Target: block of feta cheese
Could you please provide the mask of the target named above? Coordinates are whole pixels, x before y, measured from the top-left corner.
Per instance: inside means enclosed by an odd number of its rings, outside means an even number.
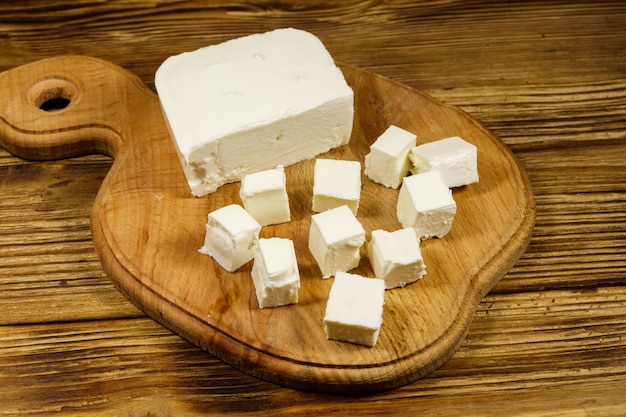
[[[420,245],[420,240],[413,228],[404,228],[390,232],[380,229],[372,231],[370,241],[368,245],[368,256],[376,277],[384,281],[386,289],[401,287],[418,280],[426,274],[426,266],[423,260]]]
[[[355,216],[357,213],[360,200],[361,184],[361,166],[360,162],[351,160],[342,160],[324,159],[320,158],[315,161],[312,206],[313,212],[321,212],[344,205],[348,206]]]
[[[370,151],[365,157],[364,162],[365,166],[364,172],[369,178],[375,182],[391,188],[397,189],[401,184],[404,177],[408,174],[411,163],[408,156],[409,152],[416,146],[416,135],[392,124],[370,147]]]
[[[312,157],[349,142],[352,128],[354,109],[354,96],[343,75],[320,40],[312,34],[298,29],[284,28],[260,34],[254,34],[169,57],[159,67],[155,75],[155,83],[162,109],[191,192],[198,197],[209,194],[225,183],[238,181],[245,175],[280,165],[287,166]]]
[[[257,221],[241,206],[237,204],[232,204],[215,210],[208,214],[204,245],[199,251],[214,258],[221,266],[229,272],[233,272],[254,258],[253,249],[257,245],[261,228]]]
[[[242,180],[239,194],[245,208],[257,221],[262,226],[290,222],[290,211],[288,195],[286,189],[286,178],[283,166],[246,175]]]
[[[360,261],[360,249],[365,241],[365,230],[348,206],[344,205],[316,214],[312,216],[309,235],[308,246],[321,271],[324,278],[335,275],[337,271],[345,272],[357,267]]]
[[[441,175],[438,171],[430,171],[405,177],[398,196],[397,207],[397,218],[404,228],[413,227],[420,239],[428,239],[434,237],[443,237],[449,232],[456,212],[456,204],[452,196],[452,191],[446,186]]]
[[[437,170],[442,174],[444,181],[449,188],[457,187],[473,183],[478,182],[479,178],[477,168],[477,147],[457,136],[455,136],[419,145],[413,148],[409,154],[409,158],[412,164],[411,172],[415,174],[432,170]]]
[[[383,280],[372,278],[368,278],[355,274],[338,272],[332,285],[326,307],[324,319],[325,331],[328,339],[330,339],[373,347],[377,342],[383,318],[384,297],[385,289]]]
[[[261,308],[281,306],[298,303],[298,291],[300,287],[300,276],[293,243],[289,238],[260,238],[254,252],[254,261],[251,273],[259,306]]]

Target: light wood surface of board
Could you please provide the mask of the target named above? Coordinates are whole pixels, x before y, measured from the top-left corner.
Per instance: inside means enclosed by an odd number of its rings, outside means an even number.
[[[0,396],[3,415],[183,416],[218,415],[322,415],[539,416],[621,416],[626,405],[622,387],[626,381],[626,290],[625,177],[626,129],[626,3],[619,1],[550,1],[489,2],[479,1],[302,2],[282,1],[99,1],[36,0],[0,3],[0,73],[48,58],[71,55],[93,56],[128,70],[152,90],[156,67],[170,55],[244,35],[289,26],[308,30],[320,37],[336,60],[389,78],[466,112],[508,146],[526,171],[535,197],[536,222],[529,246],[520,259],[478,304],[466,336],[448,361],[427,376],[392,390],[366,395],[332,395],[295,390],[256,378],[199,349],[138,310],[112,283],[95,250],[89,221],[99,191],[119,159],[98,155],[46,161],[24,160],[0,147]],[[94,125],[92,138],[116,141]],[[13,98],[3,89],[0,103]]]
[[[452,230],[443,238],[426,240],[421,244],[428,277],[404,288],[386,291],[382,331],[374,348],[327,340],[322,321],[332,279],[324,279],[308,248],[315,158],[286,167],[292,221],[262,229],[262,237],[284,237],[294,240],[302,284],[297,305],[259,309],[250,275],[251,262],[232,274],[201,253],[208,213],[229,204],[239,204],[239,182],[228,184],[202,199],[192,196],[182,172],[156,96],[133,75],[106,62],[87,57],[67,56],[40,61],[0,74],[0,87],[11,99],[0,106],[2,145],[17,155],[29,159],[55,159],[102,151],[116,159],[98,194],[92,214],[92,235],[105,271],[125,295],[142,310],[177,333],[233,365],[260,378],[298,389],[344,393],[384,391],[412,382],[444,364],[461,343],[480,300],[521,256],[530,238],[534,221],[534,202],[526,174],[507,147],[467,115],[400,84],[347,65],[342,70],[355,92],[355,122],[350,143],[319,156],[363,162],[371,144],[392,123],[419,135],[418,144],[457,135],[478,146],[480,182],[453,190],[457,208]],[[401,228],[395,213],[398,191],[380,185],[364,177],[358,216],[368,235],[377,228],[392,231]],[[363,245],[361,265],[350,272],[374,276]],[[43,104],[65,99],[61,108],[49,110]]]

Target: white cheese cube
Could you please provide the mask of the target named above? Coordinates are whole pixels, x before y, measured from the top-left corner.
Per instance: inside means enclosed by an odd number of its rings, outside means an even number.
[[[397,204],[397,218],[404,228],[413,227],[420,239],[426,239],[445,236],[450,230],[456,210],[456,204],[452,196],[452,192],[443,181],[441,174],[437,171],[428,171],[428,172],[412,175],[404,178],[399,194]]]
[[[401,185],[403,177],[407,176],[411,164],[408,155],[411,150],[416,145],[416,135],[392,124],[370,147],[370,152],[366,155],[364,160],[365,166],[364,173],[373,181],[388,187],[397,189]]]
[[[341,341],[373,347],[377,342],[383,318],[384,295],[385,289],[383,280],[363,277],[359,275],[339,272],[334,279],[327,303],[324,319],[325,331],[328,339]]]
[[[376,277],[384,281],[386,289],[401,287],[418,280],[426,274],[426,266],[424,263],[420,246],[420,240],[413,228],[404,228],[392,232],[388,232],[384,230],[374,230],[371,234],[371,239],[368,245],[368,256]]]
[[[409,158],[412,163],[411,173],[418,173],[436,170],[441,173],[445,184],[450,188],[457,187],[477,182],[479,181],[477,166],[477,150],[476,146],[467,142],[459,137],[451,137],[427,143],[414,147],[409,154]]]
[[[344,205],[348,206],[355,216],[357,213],[360,200],[361,184],[361,166],[358,161],[323,159],[317,159],[315,163],[312,208],[313,212],[321,212]]]
[[[163,62],[156,72],[155,83],[162,109],[191,192],[198,197],[214,191],[223,184],[240,180],[245,175],[280,165],[287,166],[312,157],[349,142],[353,122],[354,104],[353,90],[348,86],[341,72],[320,40],[309,32],[287,28],[247,36],[170,57]]]
[[[242,207],[236,204],[231,204],[209,213],[204,244],[199,251],[214,258],[221,266],[229,272],[233,272],[248,262],[253,259],[253,248],[257,245],[261,227],[251,215]]]
[[[357,267],[360,261],[360,249],[365,241],[365,232],[361,224],[349,208],[345,205],[313,215],[310,227],[308,246],[321,271],[324,278],[335,275],[337,271],[345,272]]]
[[[246,175],[242,180],[239,194],[245,208],[257,221],[262,226],[288,222],[290,221],[290,212],[288,195],[286,189],[286,177],[282,165],[277,168],[266,170],[251,174]]]
[[[283,238],[271,238],[267,239],[261,238],[254,251],[254,262],[251,274],[255,288],[258,303],[260,308],[281,306],[298,303],[298,291],[300,287],[300,278],[293,241]]]

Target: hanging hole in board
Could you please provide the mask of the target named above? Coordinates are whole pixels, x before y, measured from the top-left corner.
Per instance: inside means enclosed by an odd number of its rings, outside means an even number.
[[[53,97],[46,100],[39,106],[40,109],[46,111],[54,111],[61,110],[67,107],[71,103],[70,99],[60,96],[58,97]]]
[[[69,107],[72,103],[76,101],[78,97],[78,90],[76,86],[72,81],[65,78],[57,77],[52,77],[38,81],[30,88],[29,95],[29,101],[40,110],[47,112],[53,112],[63,110]]]

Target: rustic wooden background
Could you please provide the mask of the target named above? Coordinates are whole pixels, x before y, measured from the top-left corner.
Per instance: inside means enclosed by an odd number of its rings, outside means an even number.
[[[462,108],[503,140],[515,153],[528,172],[536,196],[537,212],[536,229],[526,254],[480,305],[467,338],[450,362],[426,378],[391,392],[361,397],[330,396],[294,391],[255,379],[220,362],[147,318],[116,291],[102,270],[91,243],[89,217],[92,202],[112,160],[100,155],[50,162],[28,162],[0,150],[0,414],[5,415],[37,415],[160,416],[226,414],[274,415],[301,414],[514,415],[618,415],[626,413],[626,259],[626,2],[618,1],[341,1],[77,1],[26,0],[0,2],[0,72],[50,55],[87,54],[125,66],[152,86],[154,71],[167,56],[243,35],[291,25],[317,34],[337,60],[372,70],[423,91],[448,104]]]

